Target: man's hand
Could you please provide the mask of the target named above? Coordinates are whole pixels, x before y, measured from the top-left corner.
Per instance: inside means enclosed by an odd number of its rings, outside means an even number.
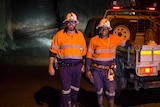
[[[55,74],[55,69],[51,66],[50,65],[48,71],[51,76],[54,76]]]
[[[51,76],[54,76],[55,74],[55,70],[53,66],[55,62],[55,57],[49,57],[49,66],[48,71]]]
[[[86,75],[90,80],[93,84],[94,81],[91,71],[87,71],[86,74]]]
[[[82,65],[81,72],[84,73],[85,71],[85,67],[86,66]]]

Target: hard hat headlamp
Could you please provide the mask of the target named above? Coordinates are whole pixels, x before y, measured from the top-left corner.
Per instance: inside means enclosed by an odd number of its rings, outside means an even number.
[[[102,19],[99,24],[96,28],[99,29],[100,27],[103,28],[109,28],[107,29],[112,30],[111,25],[110,27],[110,22],[106,19]]]
[[[67,14],[66,17],[66,19],[62,22],[64,23],[68,21],[72,21],[76,22],[77,25],[79,22],[77,19],[77,17],[75,13],[71,12]]]

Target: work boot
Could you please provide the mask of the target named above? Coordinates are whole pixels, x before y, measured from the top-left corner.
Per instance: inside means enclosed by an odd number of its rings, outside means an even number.
[[[100,96],[98,99],[98,101],[99,107],[104,107],[104,105],[102,104],[104,104],[103,100],[103,96]]]
[[[81,107],[78,105],[74,105],[71,107]]]
[[[108,107],[114,107],[114,100],[109,100],[108,103]]]
[[[69,107],[72,107],[71,102],[70,100],[68,103]]]

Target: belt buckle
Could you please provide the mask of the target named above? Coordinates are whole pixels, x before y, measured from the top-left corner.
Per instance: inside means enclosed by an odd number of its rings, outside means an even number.
[[[104,69],[104,66],[100,65],[98,65],[98,68],[100,68]]]
[[[108,70],[109,68],[109,66],[105,66],[101,65],[93,64],[95,67]]]
[[[104,66],[104,69],[109,70],[109,66]]]

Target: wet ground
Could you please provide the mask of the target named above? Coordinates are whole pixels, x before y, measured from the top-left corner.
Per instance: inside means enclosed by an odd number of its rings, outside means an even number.
[[[57,72],[55,76],[53,76],[53,77],[49,75],[47,71],[48,65],[48,49],[49,47],[42,45],[44,46],[38,46],[38,45],[34,47],[24,47],[18,48],[14,50],[10,50],[6,53],[7,52],[1,52],[0,61],[0,107],[59,107],[59,101],[60,87],[59,76]],[[139,91],[138,92],[133,90],[127,91],[123,91],[115,100],[115,107],[160,107],[160,89],[155,89],[143,90],[143,89]],[[81,107],[98,107],[96,101],[96,95],[92,86],[86,79],[85,76],[82,76],[81,86],[78,100],[80,104]],[[107,102],[105,98],[105,105],[107,105]],[[32,42],[28,43],[29,44]]]

